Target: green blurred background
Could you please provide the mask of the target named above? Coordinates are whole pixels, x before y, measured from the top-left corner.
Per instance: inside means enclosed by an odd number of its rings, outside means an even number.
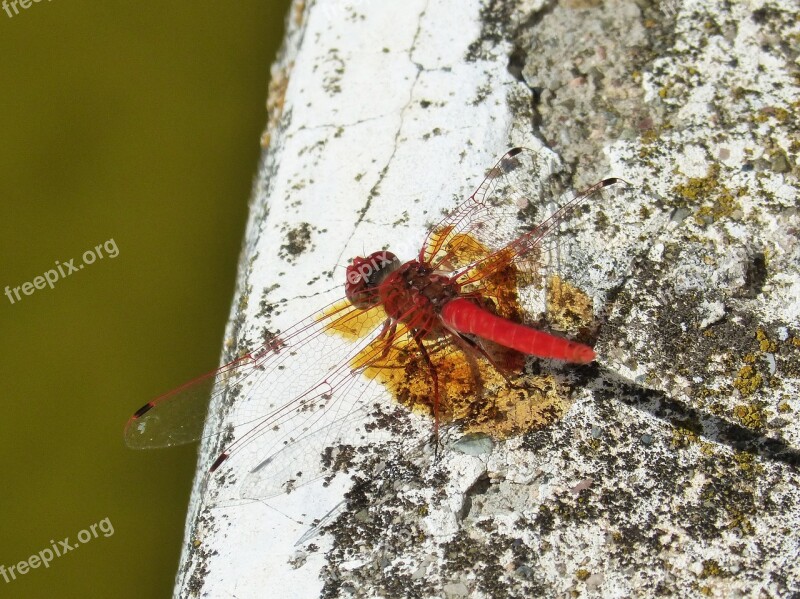
[[[169,597],[181,549],[185,512],[196,460],[196,447],[135,453],[124,446],[121,430],[128,416],[145,401],[217,365],[230,304],[251,184],[260,151],[259,138],[266,121],[265,104],[269,67],[281,40],[289,0],[222,2],[41,0],[11,18],[0,9],[0,293],[0,377],[2,472],[0,499],[0,563],[7,568],[56,542],[107,518],[115,530],[8,583],[0,576],[0,597]],[[113,238],[120,252],[12,304],[3,293],[72,258],[79,264],[84,251]]]

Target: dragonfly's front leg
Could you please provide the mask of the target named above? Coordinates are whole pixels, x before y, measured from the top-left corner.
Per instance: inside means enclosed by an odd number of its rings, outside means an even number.
[[[386,339],[390,340],[385,345],[379,360],[385,359],[388,355],[392,346],[391,340],[393,340],[397,329],[397,321],[388,318],[384,323],[382,329],[377,338],[377,342]]]

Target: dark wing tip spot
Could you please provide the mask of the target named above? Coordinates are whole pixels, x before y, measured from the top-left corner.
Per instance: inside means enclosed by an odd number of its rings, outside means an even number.
[[[626,186],[632,185],[626,180],[622,178],[618,177],[613,177],[611,178],[607,178],[602,181],[602,187],[606,187],[615,184],[620,183]]]
[[[515,156],[523,151],[523,147],[517,147],[510,149],[507,153],[508,156],[511,157]]]
[[[148,402],[148,403],[144,405],[140,408],[133,414],[132,419],[138,419],[155,406],[152,402]]]
[[[228,452],[224,452],[220,454],[210,468],[210,472],[215,472],[219,467],[229,456]]]

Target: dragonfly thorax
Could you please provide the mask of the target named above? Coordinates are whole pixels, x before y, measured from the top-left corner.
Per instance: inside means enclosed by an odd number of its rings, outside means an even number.
[[[438,327],[438,314],[443,306],[460,295],[460,286],[449,276],[435,272],[429,265],[414,260],[405,263],[388,275],[379,287],[380,300],[388,316],[393,319],[407,324],[410,328],[431,332]]]

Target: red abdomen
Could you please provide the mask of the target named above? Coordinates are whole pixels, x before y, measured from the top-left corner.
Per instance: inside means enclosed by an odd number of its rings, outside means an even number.
[[[590,363],[597,356],[591,347],[575,342],[507,320],[493,314],[464,298],[457,298],[449,302],[442,307],[440,315],[444,323],[461,333],[473,334],[503,346],[516,350],[525,354],[577,363]]]

